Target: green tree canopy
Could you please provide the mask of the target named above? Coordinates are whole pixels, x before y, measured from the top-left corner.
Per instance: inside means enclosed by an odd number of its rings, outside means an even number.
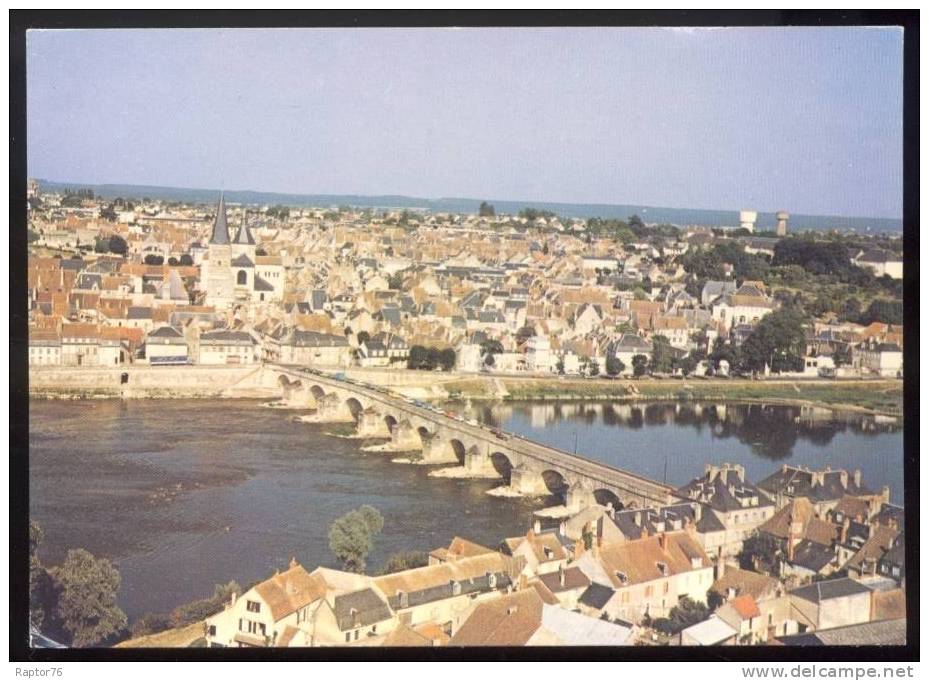
[[[653,338],[653,344],[652,355],[649,367],[652,372],[669,374],[673,369],[674,357],[675,357],[670,343],[667,338],[661,335],[655,335]]]
[[[428,554],[422,551],[410,551],[392,554],[385,563],[379,574],[384,575],[425,566],[429,564],[429,558]]]
[[[753,371],[762,371],[766,363],[773,372],[796,371],[802,369],[806,346],[805,328],[807,319],[803,311],[793,305],[775,311],[762,318],[752,333],[741,346],[742,361],[744,368]]]
[[[482,201],[479,208],[479,216],[484,217],[492,217],[496,215],[494,206],[485,201]]]
[[[378,510],[370,506],[364,505],[357,509],[351,511],[334,521],[330,527],[329,534],[330,549],[339,560],[345,570],[352,572],[363,573],[367,556],[373,547],[373,539],[383,529],[384,519]]]
[[[637,377],[643,376],[646,372],[648,364],[648,359],[645,355],[637,354],[632,357],[633,375]]]
[[[614,355],[608,355],[605,362],[605,367],[607,375],[613,377],[622,373],[626,367],[622,360]]]
[[[76,549],[68,552],[64,562],[50,571],[58,592],[56,615],[62,629],[72,636],[72,644],[77,647],[94,646],[108,641],[127,627],[127,617],[115,602],[120,582],[119,572],[105,559],[98,559],[84,549]]]

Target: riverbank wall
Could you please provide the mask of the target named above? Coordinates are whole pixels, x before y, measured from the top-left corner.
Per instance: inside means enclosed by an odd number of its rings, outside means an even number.
[[[273,383],[269,384],[261,365],[243,366],[189,366],[155,367],[144,365],[126,365],[117,367],[32,367],[29,373],[29,394],[31,398],[46,399],[169,398],[272,398],[280,395],[280,388]]]

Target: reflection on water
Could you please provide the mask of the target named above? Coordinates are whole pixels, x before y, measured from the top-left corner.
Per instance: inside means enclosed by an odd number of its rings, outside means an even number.
[[[498,482],[428,478],[428,467],[392,464],[389,456],[361,452],[362,441],[329,437],[322,426],[290,421],[291,412],[261,408],[257,402],[220,400],[104,400],[30,403],[30,513],[47,531],[42,559],[54,565],[68,549],[82,547],[113,560],[123,576],[119,602],[131,619],[212,594],[214,584],[234,579],[245,586],[285,566],[293,556],[309,567],[334,564],[328,546],[328,527],[335,518],[365,502],[379,508],[386,521],[367,564],[376,571],[393,552],[445,547],[456,533],[492,547],[505,537],[523,534],[530,525],[532,511],[550,503],[551,499],[524,500],[492,497],[484,493]],[[583,455],[672,484],[682,484],[701,473],[706,462],[741,462],[756,482],[782,463],[862,469],[865,483],[877,490],[886,483],[897,503],[902,489],[902,434],[897,427],[862,418],[837,418],[799,408],[700,404],[529,403],[472,408],[473,416],[540,441]]]
[[[902,426],[896,419],[849,413],[837,413],[824,408],[776,405],[687,402],[630,403],[599,402],[528,402],[461,407],[472,418],[572,452],[576,437],[578,453],[628,470],[679,485],[702,473],[705,463],[729,461],[743,464],[755,481],[767,476],[781,463],[862,470],[866,483],[877,491],[886,483],[897,501],[901,501],[903,474]]]

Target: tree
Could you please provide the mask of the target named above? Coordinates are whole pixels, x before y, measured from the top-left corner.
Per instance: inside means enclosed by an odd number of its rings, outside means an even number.
[[[693,600],[685,595],[680,597],[676,606],[672,608],[667,618],[657,618],[651,621],[651,626],[658,631],[670,635],[677,634],[684,629],[706,619],[711,613],[705,604]]]
[[[628,220],[629,228],[632,230],[639,230],[644,229],[645,225],[641,218],[637,214],[633,214]]]
[[[457,356],[456,351],[452,348],[445,348],[439,352],[439,360],[438,362],[444,371],[449,371],[454,368],[457,360]]]
[[[605,367],[607,375],[614,377],[622,373],[626,368],[625,364],[619,358],[614,355],[608,355],[605,362]]]
[[[73,646],[82,647],[104,643],[125,629],[127,625],[126,614],[115,604],[121,576],[108,560],[96,558],[83,548],[69,551],[64,562],[50,571],[59,592],[56,611],[56,616],[63,630],[70,634]]]
[[[791,306],[779,309],[763,317],[752,333],[741,346],[742,361],[745,368],[752,371],[762,371],[766,364],[775,372],[802,370],[806,346],[805,328],[807,321],[805,314],[797,307]]]
[[[394,290],[402,290],[403,284],[403,276],[402,272],[396,272],[389,275],[388,278],[388,283],[389,289]]]
[[[29,530],[29,571],[30,609],[30,624],[38,628],[42,626],[45,620],[46,610],[51,600],[51,580],[48,572],[41,562],[38,556],[38,549],[44,540],[44,531],[37,521],[30,521]]]
[[[368,342],[370,339],[370,335],[367,331],[361,330],[357,335],[357,341],[359,345]]]
[[[869,305],[859,320],[860,324],[867,325],[876,322],[899,325],[903,323],[903,305],[901,300],[874,299]]]
[[[144,261],[145,265],[162,265],[164,262],[164,257],[160,255],[149,254],[145,256]]]
[[[429,564],[429,558],[428,554],[422,551],[411,551],[392,554],[387,560],[384,566],[378,574],[384,575],[425,566]]]
[[[128,248],[128,243],[120,236],[115,234],[110,237],[108,247],[110,252],[119,255],[126,255]]]
[[[772,536],[766,533],[757,533],[744,540],[742,549],[738,556],[739,564],[742,569],[765,572],[773,575],[778,573],[778,563],[780,548],[778,541]]]
[[[172,256],[168,258],[168,264],[171,266],[177,266],[179,263],[178,259]]]
[[[365,561],[373,546],[373,539],[383,528],[384,520],[381,514],[374,508],[366,504],[357,509],[351,511],[334,521],[330,527],[329,534],[330,549],[339,560],[346,571],[363,573],[365,568]]]
[[[479,208],[479,216],[484,217],[492,217],[496,215],[494,206],[485,201],[482,201]]]
[[[32,243],[36,242],[40,237],[39,233],[31,228],[27,228],[27,242]]]
[[[556,371],[560,375],[564,375],[565,371],[565,363],[563,357],[559,357],[555,365]]]
[[[674,358],[674,354],[671,345],[667,338],[661,335],[655,335],[653,338],[653,344],[652,355],[649,367],[653,373],[669,373],[673,370]]]
[[[645,355],[637,354],[632,357],[633,376],[640,377],[644,375],[647,369],[648,359]]]
[[[179,265],[184,266],[193,266],[194,262],[192,256],[186,253],[180,256],[179,261]]]
[[[587,371],[589,376],[594,377],[600,374],[600,367],[598,362],[594,359],[590,359],[587,363]]]

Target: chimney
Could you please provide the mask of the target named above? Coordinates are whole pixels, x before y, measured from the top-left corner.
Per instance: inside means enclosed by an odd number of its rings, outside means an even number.
[[[559,566],[559,582],[560,586],[564,587],[565,585],[565,569],[563,565]]]
[[[840,473],[840,482],[844,490],[848,488],[848,475],[846,471],[842,470]]]
[[[692,506],[694,514],[694,519],[695,523],[700,521],[702,518],[702,504],[697,503]]]
[[[541,523],[540,519],[536,518],[535,517],[533,524],[533,532],[536,533],[540,533],[541,531]]]
[[[725,560],[720,556],[717,560],[716,567],[716,571],[715,580],[719,580],[726,572],[726,567]]]
[[[230,607],[234,606],[236,602],[237,598],[237,594],[234,590],[231,594],[230,601]]]
[[[661,532],[658,536],[658,540],[659,546],[663,551],[667,551],[667,537],[665,533]]]
[[[840,530],[840,535],[839,540],[840,544],[845,545],[847,540],[847,536],[848,530],[850,526],[850,519],[846,516],[843,520]]]
[[[292,568],[297,567],[298,564],[295,558],[296,557],[292,557],[290,563],[289,562],[289,567]]]
[[[881,498],[882,496],[883,503],[889,503],[889,486],[886,485],[882,487]]]
[[[856,487],[861,487],[861,469],[855,469],[853,473],[853,480]]]

